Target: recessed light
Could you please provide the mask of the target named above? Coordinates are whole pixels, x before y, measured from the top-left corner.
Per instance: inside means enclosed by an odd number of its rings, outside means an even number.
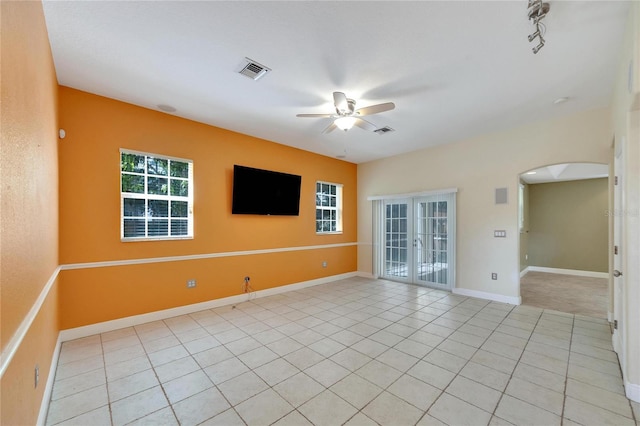
[[[567,97],[561,97],[554,100],[553,103],[555,105],[561,104],[566,102],[571,98]]]
[[[159,110],[166,112],[175,112],[178,110],[174,107],[169,105],[164,104],[160,104],[158,105],[157,106]]]
[[[530,172],[525,173],[528,175],[534,175],[538,172],[534,171],[530,171]]]

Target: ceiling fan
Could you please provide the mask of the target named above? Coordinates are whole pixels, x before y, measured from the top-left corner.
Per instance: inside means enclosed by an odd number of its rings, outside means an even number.
[[[356,110],[355,107],[356,102],[352,99],[347,98],[345,94],[341,92],[333,92],[334,103],[335,107],[335,113],[331,114],[297,114],[296,117],[325,118],[333,118],[334,120],[328,127],[324,129],[323,133],[328,133],[338,128],[345,131],[349,130],[355,125],[365,130],[375,131],[378,127],[361,117],[395,109],[395,104],[391,102],[383,103],[360,108]]]

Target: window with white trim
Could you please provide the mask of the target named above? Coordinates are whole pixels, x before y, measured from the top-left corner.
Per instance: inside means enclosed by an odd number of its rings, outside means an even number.
[[[193,237],[193,161],[189,160],[125,150],[120,150],[121,176],[121,237],[123,241],[181,239]]]
[[[343,186],[339,184],[318,181],[316,184],[316,233],[322,234],[329,233],[338,233],[342,232],[342,192]]]

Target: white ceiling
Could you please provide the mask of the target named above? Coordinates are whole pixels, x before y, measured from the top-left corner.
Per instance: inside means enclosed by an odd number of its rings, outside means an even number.
[[[377,1],[280,1],[44,1],[44,10],[59,84],[157,110],[160,103],[176,107],[175,115],[329,156],[346,154],[346,161],[360,163],[589,109],[609,106],[629,2],[591,1],[551,1],[545,47],[535,56],[526,37],[534,30],[527,18],[527,1],[425,1],[419,2]],[[342,91],[358,102],[355,108],[383,102],[394,102],[397,109],[368,117],[376,126],[391,126],[397,131],[381,135],[358,128],[322,134],[330,119],[296,118],[297,113],[333,113],[332,91]],[[236,73],[245,56],[273,69],[257,82]],[[569,96],[571,101],[553,106],[555,98]]]
[[[605,164],[587,163],[565,163],[546,166],[524,173],[519,177],[526,183],[531,184],[555,182],[588,179],[609,177],[609,166]]]

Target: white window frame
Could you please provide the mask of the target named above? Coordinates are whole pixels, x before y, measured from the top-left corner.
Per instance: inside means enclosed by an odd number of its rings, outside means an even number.
[[[316,181],[316,217],[315,222],[316,230],[316,234],[320,235],[333,234],[341,234],[343,231],[342,215],[343,203],[343,185],[341,184],[323,181]],[[336,228],[333,230],[323,231],[321,225],[319,231],[318,222],[324,223],[328,221],[324,219],[317,219],[318,211],[323,212],[335,212],[335,220],[329,218],[329,222],[335,221]],[[318,205],[319,196],[336,197],[336,206],[328,206]],[[327,185],[330,187],[335,187],[335,195],[331,194],[330,190],[328,194],[321,192],[322,185]]]
[[[193,171],[193,161],[188,159],[126,149],[120,149],[118,159],[120,174],[120,197],[121,201],[120,212],[120,233],[121,241],[125,242],[148,241],[181,240],[193,239],[194,233],[193,196],[194,192]],[[130,216],[125,217],[125,199],[141,199],[145,200],[145,206],[151,200],[168,201],[167,220],[168,223],[167,228],[168,235],[161,235],[159,236],[149,235],[149,221],[148,210],[145,209],[145,215],[140,217]],[[176,177],[172,177],[169,172],[167,176],[169,186],[167,195],[148,193],[148,177],[157,177],[162,178],[165,176],[150,174],[148,173],[146,157],[169,161],[169,167],[172,160],[189,164],[188,178]],[[178,201],[187,202],[187,235],[171,235],[171,201]],[[122,154],[129,154],[145,156],[145,173],[135,172],[122,171]],[[144,193],[123,192],[122,184],[123,180],[123,175],[130,175],[143,176],[144,184]],[[125,237],[125,218],[145,219],[145,236]],[[186,180],[188,183],[188,196],[170,195],[170,179],[177,180]],[[177,218],[172,219],[184,219],[183,217]]]

